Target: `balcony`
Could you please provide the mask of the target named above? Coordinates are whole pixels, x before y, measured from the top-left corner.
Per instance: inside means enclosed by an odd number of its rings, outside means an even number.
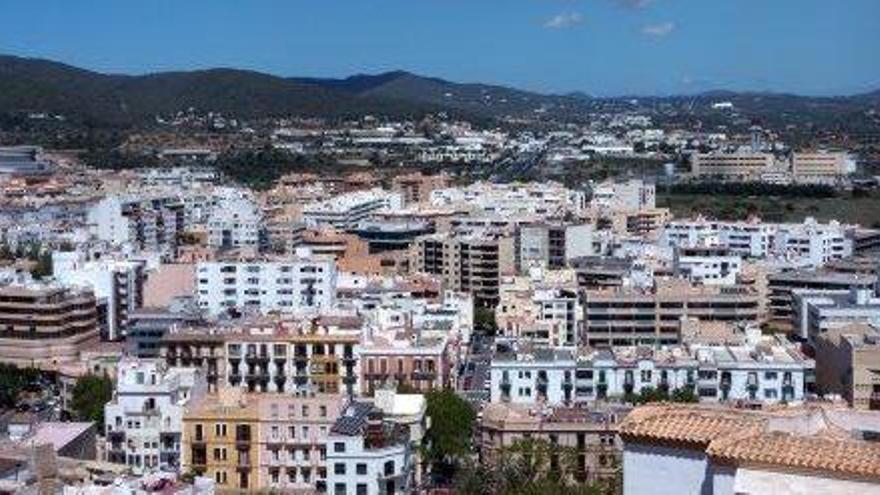
[[[431,381],[435,379],[437,375],[435,371],[419,370],[414,370],[411,374],[411,378],[414,380],[427,380]]]

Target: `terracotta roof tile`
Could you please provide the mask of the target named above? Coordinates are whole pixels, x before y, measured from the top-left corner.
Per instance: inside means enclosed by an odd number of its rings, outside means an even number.
[[[880,445],[867,442],[818,435],[810,436],[798,436],[780,432],[763,432],[742,438],[712,442],[707,449],[707,453],[717,459],[742,464],[770,465],[831,472],[848,475],[874,477],[880,477]]]

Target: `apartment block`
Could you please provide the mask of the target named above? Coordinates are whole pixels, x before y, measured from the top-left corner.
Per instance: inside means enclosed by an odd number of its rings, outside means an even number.
[[[107,458],[109,462],[124,464],[137,473],[156,472],[162,470],[173,470],[180,467],[180,460],[184,411],[188,404],[201,399],[207,389],[204,375],[200,370],[193,368],[168,369],[163,361],[123,358],[118,365],[113,398],[104,407],[104,411]]]
[[[65,252],[55,251],[52,256],[53,275],[58,282],[65,285],[85,286],[92,289],[97,299],[102,323],[102,337],[106,340],[118,340],[124,337],[131,313],[143,305],[143,295],[145,279],[144,270],[145,263],[141,261],[125,261],[110,259],[90,259],[82,252]]]
[[[574,258],[593,254],[592,225],[573,225],[540,223],[520,226],[515,237],[516,269],[521,272],[526,272],[529,267],[539,267],[555,269],[566,267],[568,261]]]
[[[690,389],[703,401],[748,401],[773,404],[803,399],[807,383],[811,380],[816,364],[797,347],[778,338],[766,337],[735,345],[713,345],[695,344],[662,348],[642,347],[619,347],[577,353],[571,350],[519,347],[515,345],[494,354],[491,365],[491,400],[519,404],[567,404],[582,403],[639,393],[646,388],[663,389],[669,392],[678,389]]]
[[[691,156],[691,173],[695,176],[715,176],[729,178],[746,178],[757,179],[763,174],[772,170],[775,164],[774,155],[767,153],[711,153],[707,154],[695,154]]]
[[[23,367],[53,367],[62,363],[76,360],[82,350],[96,343],[99,337],[99,324],[96,298],[91,290],[36,283],[21,284],[14,282],[0,285],[0,362],[8,363]]]
[[[794,289],[823,290],[842,290],[846,291],[866,289],[871,291],[876,290],[878,279],[877,275],[866,275],[855,273],[843,273],[826,270],[793,270],[767,274],[767,288],[769,296],[768,315],[770,321],[781,328],[792,328],[793,302],[793,294]]]
[[[729,248],[721,247],[675,247],[673,253],[673,273],[678,277],[684,278],[696,284],[711,285],[733,285],[737,283],[742,261],[739,255],[732,252]]]
[[[368,190],[351,192],[339,195],[330,199],[306,205],[303,209],[302,216],[305,223],[308,227],[330,226],[344,230],[356,227],[359,222],[367,219],[372,213],[385,209],[400,210],[403,206],[403,200],[401,194],[376,188]]]
[[[819,393],[826,395],[837,395],[845,399],[851,407],[861,410],[880,410],[880,326],[876,324],[857,323],[830,329],[816,336],[813,342],[816,358],[816,386]]]
[[[109,242],[116,245],[126,245],[141,251],[174,253],[177,247],[180,234],[184,231],[186,224],[185,208],[179,197],[172,195],[141,196],[137,195],[116,195],[106,197],[89,208],[86,220],[93,234],[100,240]]]
[[[506,403],[488,403],[485,408],[479,424],[479,437],[482,462],[491,464],[510,454],[510,448],[527,439],[545,442],[553,448],[565,449],[575,456],[572,466],[562,475],[573,482],[594,484],[599,483],[615,484],[620,474],[619,467],[622,461],[622,443],[617,434],[618,425],[630,409],[625,406],[565,407],[561,406],[543,409]]]
[[[820,179],[834,179],[848,174],[846,153],[820,152],[796,152],[792,154],[791,162],[792,164],[792,173],[796,180],[804,181],[808,181]]]
[[[273,312],[307,312],[331,306],[334,297],[336,274],[335,264],[331,258],[314,255],[306,249],[299,249],[294,257],[204,262],[198,263],[196,274],[199,306],[210,314],[215,315],[231,311],[268,313]]]
[[[457,291],[470,292],[479,306],[494,308],[498,302],[498,287],[502,274],[513,274],[515,270],[514,238],[495,233],[482,232],[467,234],[438,234],[418,238],[411,249],[411,267],[413,271],[441,276],[446,289]]]
[[[880,322],[880,300],[872,289],[828,290],[796,289],[792,291],[792,321],[796,335],[802,339],[813,341],[819,335],[833,328],[858,323]]]
[[[327,492],[336,495],[377,495],[381,494],[394,495],[411,493],[415,488],[414,478],[416,457],[408,428],[404,425],[386,420],[381,410],[369,403],[354,401],[347,406],[331,429],[327,442]]]

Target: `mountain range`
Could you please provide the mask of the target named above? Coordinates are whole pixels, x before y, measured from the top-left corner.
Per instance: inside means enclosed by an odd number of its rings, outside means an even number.
[[[367,114],[416,117],[429,113],[443,111],[460,116],[478,118],[545,115],[562,118],[583,115],[601,105],[627,99],[597,99],[582,93],[551,95],[486,84],[463,84],[401,71],[388,72],[375,75],[356,75],[341,79],[283,77],[252,71],[220,68],[216,69],[135,75],[103,74],[52,61],[0,55],[0,113],[27,112],[49,112],[98,126],[126,126],[150,121],[154,116],[192,108],[247,118],[294,115],[330,117],[353,117]],[[722,98],[744,106],[756,101],[774,101],[791,110],[831,107],[837,109],[880,104],[880,90],[868,94],[840,97],[808,97],[781,94],[714,92],[685,97],[645,98],[647,102],[711,102]]]

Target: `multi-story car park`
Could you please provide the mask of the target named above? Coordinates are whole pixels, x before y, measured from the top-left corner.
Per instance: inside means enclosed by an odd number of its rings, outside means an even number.
[[[878,277],[874,275],[854,273],[845,273],[826,270],[794,270],[774,273],[767,275],[768,305],[768,320],[781,329],[790,329],[792,324],[793,302],[792,291],[796,289],[821,290],[860,290],[864,289],[875,291],[878,283]]]
[[[675,344],[681,317],[691,317],[707,321],[754,322],[758,320],[758,293],[750,287],[740,286],[695,286],[686,281],[671,279],[658,279],[651,289],[619,288],[586,290],[585,301],[586,343],[592,346],[604,346],[646,344]]]

